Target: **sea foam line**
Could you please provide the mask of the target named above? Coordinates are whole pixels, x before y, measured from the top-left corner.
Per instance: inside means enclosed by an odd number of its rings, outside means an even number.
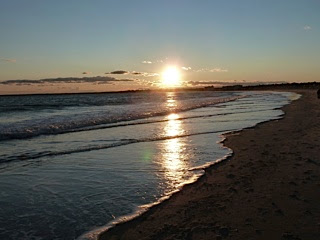
[[[174,136],[168,136],[152,138],[132,139],[125,140],[127,139],[125,139],[119,142],[111,144],[100,145],[87,147],[63,151],[49,152],[47,151],[41,152],[34,154],[24,154],[15,156],[11,156],[6,159],[0,159],[0,163],[6,163],[14,161],[24,161],[28,160],[41,158],[46,157],[52,157],[71,154],[76,153],[86,152],[99,150],[118,147],[136,143],[149,142],[160,141],[172,139],[179,138],[194,136],[208,134],[221,133],[227,131],[233,131],[237,129],[228,129],[230,130],[216,131],[212,131],[195,133],[178,135]]]
[[[38,125],[34,126],[29,126],[22,129],[9,129],[8,131],[9,126],[4,126],[0,129],[2,132],[0,135],[0,141],[16,139],[23,139],[36,137],[42,135],[55,135],[59,134],[91,130],[91,128],[95,129],[97,125],[112,124],[119,122],[124,122],[142,119],[153,117],[162,116],[172,113],[172,111],[166,110],[159,112],[151,114],[153,115],[142,113],[138,114],[135,116],[125,117],[117,119],[112,120],[108,117],[103,119],[97,120],[95,119],[88,122],[87,120],[79,121],[76,123],[70,122],[69,125],[54,125],[57,123],[54,123],[44,126],[39,127]],[[207,107],[214,105],[228,102],[235,101],[242,98],[247,97],[247,95],[239,95],[241,96],[229,97],[230,98],[213,99],[209,102],[201,103],[191,106],[186,107],[182,109],[175,109],[174,112],[178,113],[200,108]]]

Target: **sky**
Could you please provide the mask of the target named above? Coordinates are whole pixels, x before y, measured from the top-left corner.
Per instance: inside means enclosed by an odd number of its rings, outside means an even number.
[[[164,0],[160,1],[128,0],[54,0],[0,0],[0,94],[15,93],[77,92],[130,90],[163,87],[163,74],[169,66],[179,70],[180,86],[202,86],[220,83],[290,82],[320,81],[320,0],[241,0]]]

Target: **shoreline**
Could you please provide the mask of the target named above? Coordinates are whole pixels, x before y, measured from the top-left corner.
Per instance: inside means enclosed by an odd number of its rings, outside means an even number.
[[[267,162],[261,160],[267,156],[278,157],[270,148],[270,143],[276,141],[268,136],[270,141],[266,141],[265,148],[269,148],[269,151],[263,151],[258,143],[254,145],[258,152],[248,148],[253,144],[252,140],[243,144],[244,135],[254,135],[258,131],[264,131],[269,128],[267,135],[276,123],[282,122],[293,114],[297,114],[297,110],[292,112],[292,108],[298,105],[301,113],[301,102],[312,101],[315,106],[319,106],[320,101],[316,102],[316,91],[311,90],[296,91],[302,95],[300,100],[292,102],[282,108],[284,115],[283,119],[269,121],[258,124],[254,127],[224,135],[225,139],[220,143],[224,146],[232,149],[233,154],[226,159],[205,169],[205,173],[195,182],[185,185],[181,190],[159,204],[153,206],[138,216],[126,222],[121,222],[101,233],[99,239],[219,239],[223,238],[236,239],[267,239],[271,238],[278,239],[300,239],[301,232],[295,230],[300,227],[293,224],[286,224],[287,228],[281,228],[275,231],[276,222],[281,225],[286,216],[285,212],[290,212],[285,206],[293,200],[298,201],[300,193],[296,190],[289,194],[289,199],[281,200],[279,196],[269,197],[274,195],[273,189],[279,184],[262,179],[257,182],[252,180],[257,177],[254,171],[263,172],[271,167],[275,171],[275,165],[283,164],[283,162],[277,164],[273,161]],[[316,214],[312,214],[308,209],[304,211],[304,215],[308,215],[307,219],[320,215],[320,207],[316,207]],[[316,160],[308,158],[307,162],[316,166],[320,166],[320,159],[313,153]],[[313,231],[309,231],[308,239],[317,239],[320,235]],[[261,154],[255,158],[255,162],[252,158],[243,160],[242,151],[248,156]],[[308,168],[306,178],[319,178]],[[295,187],[299,189],[299,184],[295,181],[289,181],[289,187]],[[315,204],[307,199],[303,199],[304,205]],[[244,208],[249,208],[248,214],[243,214]],[[273,185],[267,192],[265,186]],[[282,179],[280,185],[286,185]],[[279,132],[284,132],[280,125]],[[287,155],[293,154],[287,151]],[[238,159],[244,162],[238,163]],[[319,229],[319,225],[313,228]],[[263,142],[261,138],[257,140]],[[285,171],[281,176],[285,176]],[[283,188],[288,190],[288,186]],[[235,209],[235,204],[239,206]],[[239,202],[239,199],[245,200]]]
[[[128,93],[153,92],[158,93],[165,92],[178,91],[176,92],[183,91],[219,91],[217,92],[224,91],[257,91],[274,90],[283,91],[288,90],[292,91],[296,89],[317,89],[320,87],[320,83],[316,82],[304,82],[300,83],[273,83],[257,85],[227,85],[217,88],[213,86],[197,87],[191,87],[169,88],[158,88],[142,89],[124,90],[114,91],[92,92],[88,91],[78,92],[60,92],[54,93],[56,92],[38,93],[7,93],[1,94],[0,92],[0,97],[31,96],[37,96],[58,95],[80,95],[85,94],[83,95],[98,94],[119,94]],[[219,85],[223,83],[217,83]],[[0,83],[1,86],[1,80]]]

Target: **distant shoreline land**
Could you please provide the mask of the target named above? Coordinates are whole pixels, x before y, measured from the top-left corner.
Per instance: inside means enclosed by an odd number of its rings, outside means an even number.
[[[130,90],[116,91],[90,92],[76,92],[54,93],[39,93],[7,94],[0,94],[0,96],[28,96],[51,95],[66,95],[89,94],[108,94],[127,93],[150,92],[157,92],[180,91],[251,91],[258,90],[256,91],[265,90],[284,90],[307,89],[320,89],[320,82],[313,81],[315,82],[297,83],[261,83],[257,84],[257,83],[252,84],[248,83],[244,84],[233,84],[223,85],[222,81],[220,84],[221,86],[216,87],[214,85],[202,87],[183,87],[169,88],[147,89]]]

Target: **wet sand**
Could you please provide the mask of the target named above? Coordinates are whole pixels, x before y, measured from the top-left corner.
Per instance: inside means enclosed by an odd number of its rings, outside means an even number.
[[[300,99],[283,108],[286,116],[282,119],[260,124],[256,127],[227,135],[224,145],[232,149],[235,153],[227,160],[206,169],[206,173],[196,182],[185,186],[180,192],[136,218],[128,222],[123,223],[101,234],[100,239],[104,240],[111,239],[241,239],[287,239],[291,240],[306,239],[320,239],[320,99],[317,99],[315,90],[294,91],[303,95]]]

